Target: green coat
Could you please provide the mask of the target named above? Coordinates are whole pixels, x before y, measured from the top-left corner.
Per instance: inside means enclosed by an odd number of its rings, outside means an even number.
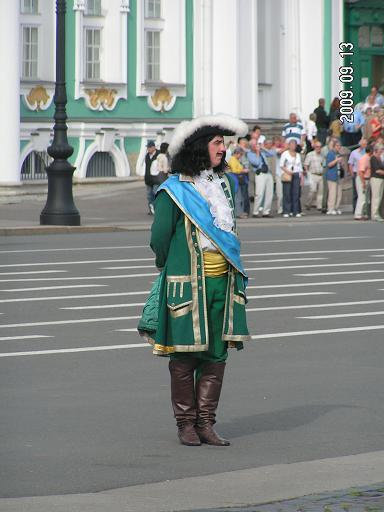
[[[155,217],[152,227],[150,245],[156,256],[156,266],[161,269],[158,325],[153,339],[149,338],[154,346],[154,354],[167,355],[174,352],[195,352],[208,350],[208,329],[205,290],[205,280],[202,250],[199,238],[199,231],[184,214],[170,197],[166,191],[162,190],[158,194],[155,201]],[[230,265],[228,275],[228,283],[222,335],[223,342],[229,342],[229,346],[242,347],[242,342],[250,339],[246,321],[245,305],[246,301],[243,275]],[[194,181],[186,176],[180,176],[180,181]],[[232,181],[227,178],[231,188],[232,198],[234,194]]]

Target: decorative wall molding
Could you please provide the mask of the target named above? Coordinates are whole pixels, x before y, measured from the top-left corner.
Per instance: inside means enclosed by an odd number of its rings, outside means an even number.
[[[48,83],[33,85],[34,84],[21,83],[21,94],[25,105],[29,110],[38,112],[39,111],[47,110],[52,103],[54,96],[54,83]]]
[[[170,90],[166,87],[160,87],[154,91],[153,95],[149,95],[147,100],[149,107],[158,112],[162,112],[169,111],[174,107],[176,100],[176,96],[172,94]]]
[[[99,111],[106,110],[110,111],[114,109],[118,100],[123,95],[119,95],[117,89],[108,88],[104,87],[98,87],[100,88],[88,89],[84,88],[85,97],[88,108]]]

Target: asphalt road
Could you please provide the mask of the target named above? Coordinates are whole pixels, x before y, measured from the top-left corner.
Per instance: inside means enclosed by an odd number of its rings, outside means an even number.
[[[0,239],[0,496],[9,497],[91,492],[139,484],[289,462],[306,461],[374,451],[383,449],[384,325],[384,249],[383,226],[378,223],[356,223],[337,219],[314,226],[298,221],[241,229],[245,266],[249,271],[249,326],[254,338],[242,353],[231,352],[219,412],[218,431],[232,440],[231,448],[186,448],[178,444],[169,399],[169,379],[166,359],[153,357],[150,351],[134,331],[146,294],[156,274],[146,232],[8,237]]]

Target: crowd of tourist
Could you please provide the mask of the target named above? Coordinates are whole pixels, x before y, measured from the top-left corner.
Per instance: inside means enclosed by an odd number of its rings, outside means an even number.
[[[326,215],[342,215],[342,191],[348,188],[348,181],[352,190],[352,206],[355,219],[383,221],[384,169],[384,96],[374,86],[365,101],[355,106],[351,121],[341,122],[340,102],[337,97],[333,100],[328,113],[325,108],[325,100],[321,98],[305,124],[292,112],[288,121],[283,127],[281,135],[270,137],[261,133],[261,127],[256,124],[247,136],[228,142],[226,158],[229,172],[234,179],[236,192],[235,203],[236,216],[243,219],[251,216],[261,218],[281,215],[285,218],[300,217],[312,208]],[[147,186],[149,213],[153,215],[153,203],[157,187],[168,177],[171,167],[167,143],[162,143],[158,151],[153,141],[148,141],[145,163],[145,182]]]
[[[228,144],[227,158],[229,170],[237,184],[236,203],[236,213],[239,218],[256,217],[271,217],[277,214],[286,218],[303,216],[306,210],[316,209],[326,215],[342,215],[342,196],[349,180],[352,191],[352,207],[355,219],[383,221],[382,213],[384,189],[384,98],[374,86],[370,93],[365,102],[356,105],[351,122],[340,122],[340,103],[337,97],[333,101],[328,114],[325,109],[325,99],[319,99],[318,105],[305,124],[300,121],[295,113],[291,113],[288,122],[284,125],[281,135],[270,138],[262,134],[259,126],[254,126],[249,136]],[[275,197],[275,212],[271,208]],[[249,198],[254,202],[251,210]]]

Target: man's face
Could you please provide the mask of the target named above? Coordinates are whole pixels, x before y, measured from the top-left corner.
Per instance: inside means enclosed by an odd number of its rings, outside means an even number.
[[[295,124],[297,121],[297,116],[294,114],[290,114],[289,119],[290,123]]]
[[[255,129],[257,130],[252,131],[251,136],[251,138],[257,141],[259,138],[261,134],[261,133],[260,129]]]
[[[155,154],[156,148],[155,146],[150,146],[146,148],[148,149],[147,150],[148,154],[152,155],[154,152]]]
[[[221,164],[222,159],[225,154],[226,150],[223,137],[221,136],[215,136],[208,144],[208,151],[210,159],[211,166],[212,168],[216,167]]]
[[[253,152],[254,152],[260,149],[260,145],[258,143],[256,139],[251,139],[250,143],[250,147]]]
[[[364,149],[365,147],[366,149],[367,143],[367,139],[363,138],[362,138],[359,143],[360,148]]]
[[[325,105],[325,100],[323,99],[319,99],[319,106],[324,107]]]
[[[264,147],[269,150],[273,148],[272,147],[273,144],[271,140],[266,140],[264,143]]]
[[[246,149],[249,147],[249,144],[247,139],[240,139],[239,143],[238,143],[241,148]]]
[[[315,142],[314,147],[315,152],[318,154],[321,152],[321,147],[322,149],[321,143],[317,142]]]

